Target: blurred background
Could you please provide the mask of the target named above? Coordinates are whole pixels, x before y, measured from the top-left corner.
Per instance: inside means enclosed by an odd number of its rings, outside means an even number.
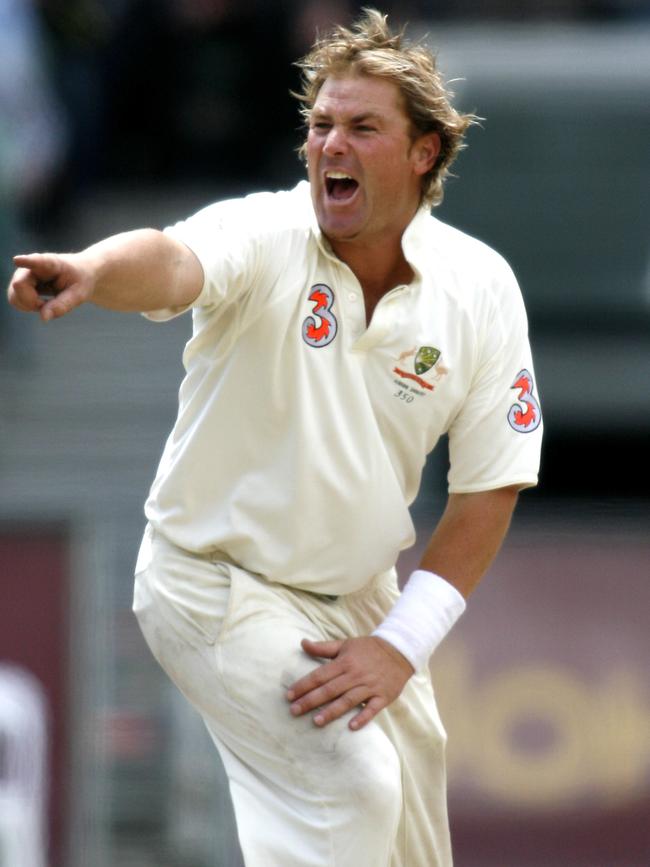
[[[450,808],[457,867],[648,867],[650,863],[650,497],[646,467],[650,432],[650,166],[650,5],[647,0],[402,0],[379,7],[434,47],[460,107],[486,118],[470,135],[438,215],[499,249],[513,265],[524,291],[547,426],[540,488],[524,494],[507,543],[462,620],[433,660],[436,690],[449,735]],[[88,307],[48,327],[0,305],[0,866],[7,867],[238,867],[241,863],[226,782],[200,722],[178,697],[148,654],[130,611],[133,568],[144,523],[142,505],[175,413],[188,316],[164,325]],[[304,174],[295,152],[302,130],[289,90],[298,84],[293,61],[308,49],[317,28],[351,20],[361,4],[333,0],[0,0],[0,275],[6,283],[16,251],[78,249],[108,234],[145,225],[163,227],[219,197],[293,185]],[[445,444],[431,458],[414,512],[421,544],[445,503]],[[402,574],[416,562],[417,549],[403,554]]]

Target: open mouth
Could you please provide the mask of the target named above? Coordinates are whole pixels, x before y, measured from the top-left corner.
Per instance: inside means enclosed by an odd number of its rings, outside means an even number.
[[[359,185],[357,181],[344,173],[338,172],[327,172],[325,175],[325,185],[328,197],[336,201],[345,201],[351,199],[354,195]]]

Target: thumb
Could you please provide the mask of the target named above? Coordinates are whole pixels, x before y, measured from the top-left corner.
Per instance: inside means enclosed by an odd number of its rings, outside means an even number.
[[[326,658],[331,659],[337,657],[344,642],[343,640],[319,641],[312,641],[308,639],[302,639],[301,644],[304,651],[313,657]]]
[[[44,304],[40,311],[41,318],[45,321],[62,317],[85,302],[87,298],[86,294],[82,287],[78,285],[73,285],[63,290],[55,293],[53,297]],[[47,290],[49,284],[43,284]]]

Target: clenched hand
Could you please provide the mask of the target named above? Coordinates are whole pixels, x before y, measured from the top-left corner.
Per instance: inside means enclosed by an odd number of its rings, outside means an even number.
[[[13,257],[17,269],[8,287],[8,300],[15,307],[24,312],[37,312],[44,321],[62,316],[89,299],[91,293],[92,281],[90,275],[81,265],[80,256],[73,254],[60,255],[52,254],[32,254]]]

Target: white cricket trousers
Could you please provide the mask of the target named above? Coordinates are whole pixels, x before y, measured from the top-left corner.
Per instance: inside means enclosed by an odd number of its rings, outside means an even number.
[[[147,643],[163,669],[200,714],[220,754],[229,779],[240,843],[247,867],[448,867],[452,864],[446,802],[445,734],[437,712],[428,672],[417,673],[409,681],[400,697],[364,728],[353,733],[347,726],[353,712],[321,729],[315,726],[310,715],[292,718],[285,695],[289,685],[319,664],[301,650],[300,639],[329,640],[369,634],[392,606],[399,592],[394,571],[379,576],[363,591],[333,599],[282,585],[272,584],[225,561],[222,556],[196,555],[175,547],[148,526],[136,569],[134,609]]]

